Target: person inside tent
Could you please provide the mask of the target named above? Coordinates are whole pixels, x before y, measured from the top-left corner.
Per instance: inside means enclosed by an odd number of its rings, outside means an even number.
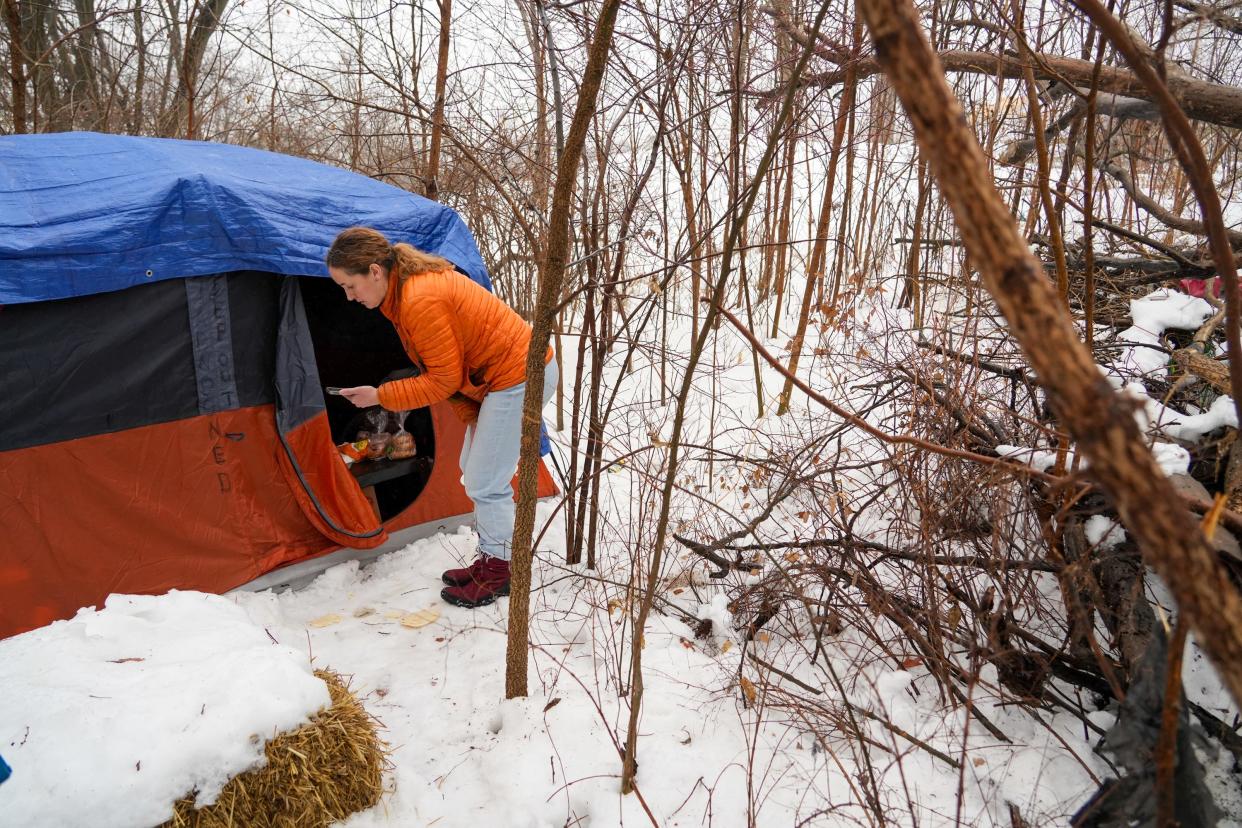
[[[460,462],[465,490],[474,505],[479,542],[479,554],[469,567],[444,571],[442,597],[451,604],[468,607],[484,606],[509,593],[510,561],[515,512],[511,482],[518,464],[530,326],[500,299],[459,271],[447,260],[402,243],[390,244],[387,238],[372,228],[353,227],[339,233],[325,257],[329,273],[350,300],[381,311],[393,324],[411,361],[421,369],[419,375],[372,386],[344,387],[340,393],[361,409],[377,404],[390,411],[411,410],[447,400],[467,427]],[[545,405],[555,391],[558,373],[552,347],[548,347],[542,395]]]

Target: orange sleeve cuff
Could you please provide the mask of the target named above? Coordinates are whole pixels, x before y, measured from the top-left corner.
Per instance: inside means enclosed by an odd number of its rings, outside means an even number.
[[[403,411],[421,408],[446,399],[448,395],[443,393],[441,388],[424,375],[383,383],[377,389],[379,404],[385,409],[393,411]]]

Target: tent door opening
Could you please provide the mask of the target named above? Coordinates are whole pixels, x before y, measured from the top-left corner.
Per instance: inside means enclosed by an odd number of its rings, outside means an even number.
[[[298,281],[322,386],[351,387],[361,385],[378,385],[387,379],[409,374],[413,366],[390,322],[379,312],[347,300],[342,290],[330,279],[303,278]],[[435,454],[435,436],[430,412],[426,408],[405,412],[399,424],[414,437],[415,456],[407,460],[363,460],[351,467],[351,472],[383,522],[401,513],[419,497],[430,478]],[[398,415],[379,408],[359,409],[341,396],[323,395],[333,442],[338,443],[356,440],[360,431],[396,430]]]

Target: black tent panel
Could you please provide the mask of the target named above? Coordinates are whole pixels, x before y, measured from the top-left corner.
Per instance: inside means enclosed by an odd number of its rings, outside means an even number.
[[[225,278],[205,276],[200,287],[183,280],[169,280],[119,291],[47,302],[4,306],[0,313],[0,452],[172,421],[221,409],[223,396],[203,393],[196,368],[195,338],[192,332],[190,304],[207,313],[213,335],[220,325],[228,330],[227,347],[200,348],[199,360],[212,360],[216,366],[229,362],[231,408],[274,402],[273,382],[279,277],[260,273],[234,273]],[[199,297],[192,304],[187,295]]]
[[[9,305],[0,310],[0,423],[0,450],[10,450],[189,417],[199,413],[186,306],[186,290],[179,279],[111,293],[23,305]]]
[[[242,406],[274,403],[274,390],[273,385],[276,359],[277,333],[280,316],[279,299],[283,277],[273,274],[250,271],[231,273],[228,278],[228,298],[232,333],[234,382]]]

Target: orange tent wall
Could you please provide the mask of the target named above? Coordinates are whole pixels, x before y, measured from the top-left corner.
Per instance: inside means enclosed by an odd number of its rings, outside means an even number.
[[[410,526],[433,521],[449,516],[473,513],[473,506],[462,486],[459,462],[465,427],[446,402],[430,406],[436,443],[436,460],[424,492],[400,514],[385,523],[385,528],[391,533]],[[557,494],[558,490],[545,465],[541,462],[538,472],[537,496],[541,498]]]
[[[332,552],[341,547],[312,523],[288,480],[288,461],[278,439],[272,406],[263,405],[0,453],[0,638],[72,616],[80,606],[100,605],[109,593],[160,593],[176,587],[223,593],[284,564]],[[431,407],[437,454],[428,485],[412,505],[384,525],[389,532],[473,511],[460,483],[458,460],[464,429],[446,403]],[[322,503],[331,496],[353,529],[374,520],[356,510],[362,494],[349,488],[335,455],[310,450],[328,439],[322,414],[286,435],[314,486],[340,487],[338,492],[315,490]],[[551,477],[541,463],[538,490],[540,498],[557,493]],[[374,546],[383,539],[349,542],[350,547]]]
[[[289,451],[277,451],[277,457],[286,479],[304,514],[316,530],[335,543],[361,549],[374,548],[388,539],[370,505],[342,460],[334,449],[326,411],[322,411],[284,435]],[[290,459],[290,452],[296,458],[297,468]],[[275,562],[273,566],[287,562],[288,558]]]
[[[281,450],[271,405],[263,405],[0,453],[0,551],[0,637],[70,616],[81,606],[99,603],[112,592],[157,593],[178,587],[224,592],[288,560],[320,552],[334,544],[313,528],[299,506],[276,457]]]

